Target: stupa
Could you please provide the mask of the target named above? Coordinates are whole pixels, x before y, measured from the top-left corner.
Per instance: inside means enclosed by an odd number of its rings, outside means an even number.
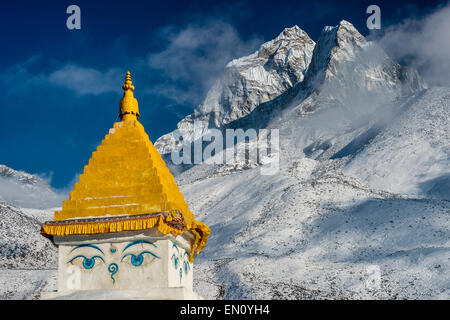
[[[123,97],[120,102],[119,115],[120,121],[115,123],[92,156],[70,194],[69,200],[63,202],[61,211],[55,211],[54,220],[43,224],[41,234],[50,239],[58,248],[58,291],[43,294],[42,299],[57,298],[65,299],[90,298],[185,299],[202,298],[193,292],[193,258],[206,244],[210,231],[209,227],[195,219],[169,170],[139,121],[140,115],[137,101],[134,96],[134,88],[129,71],[127,72]]]

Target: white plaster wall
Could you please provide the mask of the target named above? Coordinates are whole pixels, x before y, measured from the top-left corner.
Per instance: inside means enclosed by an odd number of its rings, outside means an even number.
[[[111,289],[132,290],[144,292],[152,288],[184,287],[192,291],[193,267],[188,261],[185,271],[186,251],[180,245],[168,239],[158,239],[141,236],[137,237],[115,238],[104,240],[81,241],[77,243],[59,243],[58,291]],[[131,263],[131,255],[142,256],[142,265],[136,266]],[[95,262],[91,268],[86,269],[83,265],[84,259],[94,259]],[[126,248],[131,243],[137,241],[148,241],[155,245],[140,242]],[[174,257],[179,257],[178,269],[175,269]],[[117,272],[112,272],[113,263],[117,265]],[[146,252],[152,252],[156,257]],[[183,271],[180,279],[180,269]]]

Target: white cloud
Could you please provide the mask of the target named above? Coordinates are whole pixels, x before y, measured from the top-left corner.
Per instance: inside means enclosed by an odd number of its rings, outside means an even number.
[[[39,62],[40,56],[34,56],[23,62],[13,65],[6,70],[6,72],[0,75],[0,79],[8,88],[8,93],[22,93],[22,91],[34,86],[50,85],[57,86],[71,90],[78,94],[83,95],[89,94],[96,95],[109,92],[121,92],[121,85],[124,79],[125,71],[118,68],[111,68],[104,72],[93,68],[83,67],[76,64],[70,63],[50,72],[33,73],[31,70]]]
[[[124,71],[117,68],[112,68],[105,72],[90,68],[81,67],[74,64],[69,64],[49,74],[47,78],[50,83],[67,88],[81,95],[90,94],[96,95],[108,92],[121,92],[121,87],[120,85],[124,77]]]
[[[233,59],[249,54],[257,50],[263,39],[254,36],[247,40],[243,40],[237,31],[231,24],[218,20],[206,20],[200,18],[199,22],[188,24],[181,27],[174,25],[170,25],[157,30],[154,36],[167,45],[162,50],[158,52],[149,52],[145,58],[135,60],[134,64],[143,72],[156,73],[161,82],[157,85],[153,85],[147,89],[141,88],[143,94],[158,95],[171,99],[174,104],[186,104],[194,107],[199,104],[216,79],[220,76],[226,64]],[[0,80],[6,84],[11,84],[11,92],[21,92],[33,86],[50,85],[68,89],[80,95],[96,95],[111,92],[121,93],[121,84],[126,70],[114,67],[104,70],[68,62],[56,69],[50,71],[36,73],[32,71],[40,61],[41,57],[35,56],[21,63],[9,67],[4,74],[0,75]]]
[[[179,103],[186,103],[194,106],[200,103],[205,94],[222,72],[226,64],[233,59],[254,52],[262,42],[257,36],[245,41],[241,38],[235,28],[228,23],[220,21],[209,21],[202,23],[190,24],[181,29],[174,26],[169,26],[159,30],[159,37],[169,40],[167,47],[162,51],[148,54],[148,66],[161,71],[166,81],[159,86],[152,89],[153,92],[170,98]]]
[[[439,8],[430,14],[421,19],[409,19],[404,21],[400,24],[388,27],[384,31],[383,35],[379,37],[372,35],[386,50],[395,60],[401,60],[413,67],[417,68],[421,74],[430,85],[437,85],[450,86],[450,43],[449,39],[450,29],[450,5],[449,4]]]

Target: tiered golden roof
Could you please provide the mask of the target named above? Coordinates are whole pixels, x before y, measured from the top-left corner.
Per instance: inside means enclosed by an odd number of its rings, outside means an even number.
[[[56,211],[54,221],[44,224],[41,232],[46,236],[55,236],[82,235],[147,229],[156,227],[161,233],[178,235],[188,230],[196,236],[191,254],[191,260],[194,254],[200,251],[206,243],[210,230],[205,224],[196,221],[167,166],[145,132],[144,127],[138,122],[139,114],[138,103],[133,94],[134,89],[129,71],[123,88],[124,95],[120,102],[119,115],[121,121],[116,123],[93,154],[70,195],[70,199],[63,202],[62,211]]]

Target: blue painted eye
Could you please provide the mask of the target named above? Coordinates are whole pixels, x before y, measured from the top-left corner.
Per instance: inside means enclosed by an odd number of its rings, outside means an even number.
[[[82,266],[87,270],[92,269],[95,265],[96,261],[94,260],[97,258],[103,261],[104,262],[103,258],[99,256],[94,256],[90,258],[87,257],[83,255],[78,255],[71,259],[68,263],[72,263],[75,260],[79,258],[83,258],[82,262]]]
[[[188,273],[190,269],[190,266],[188,262],[185,261],[184,264],[184,270],[185,274],[189,274]]]
[[[143,258],[142,254],[138,254],[140,255],[132,255],[131,258],[131,263],[135,266],[140,266],[142,263],[144,259]]]
[[[183,256],[184,264],[184,270],[185,274],[189,274],[188,273],[190,270],[189,257],[187,253],[185,252]]]
[[[144,254],[148,254],[155,258],[158,258],[159,260],[159,257],[153,253],[149,251],[144,251],[139,254],[135,255],[136,254],[129,253],[123,256],[121,260],[122,262],[126,257],[130,256],[130,261],[132,265],[137,267],[142,265],[144,261]]]
[[[172,256],[172,259],[174,263],[174,268],[177,269],[178,269],[178,263],[179,259],[174,253]]]
[[[95,258],[84,258],[83,261],[83,266],[85,269],[89,269],[93,268],[93,267],[95,264]]]

